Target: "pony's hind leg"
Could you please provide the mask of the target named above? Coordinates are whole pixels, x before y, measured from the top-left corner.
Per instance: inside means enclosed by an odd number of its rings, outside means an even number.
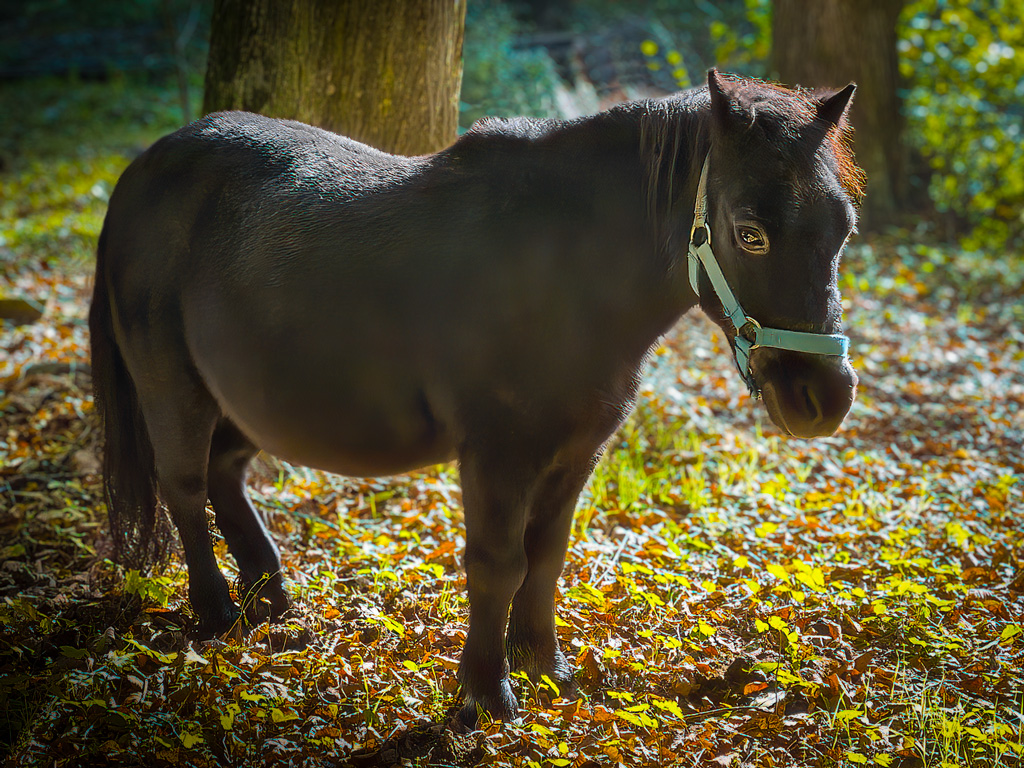
[[[222,417],[214,431],[210,450],[208,474],[208,493],[215,512],[217,525],[224,536],[230,551],[238,564],[243,592],[243,606],[252,606],[251,618],[257,619],[266,613],[260,610],[263,598],[268,601],[270,618],[277,617],[288,608],[288,600],[283,589],[279,551],[247,496],[245,489],[245,476],[250,462],[259,449],[228,420]]]
[[[199,620],[199,634],[220,634],[229,629],[238,618],[239,612],[230,596],[228,585],[217,564],[207,522],[206,510],[208,461],[214,429],[220,415],[219,407],[194,373],[162,366],[154,366],[135,379],[139,402],[152,444],[159,493],[166,505],[180,536],[188,569],[190,602]]]

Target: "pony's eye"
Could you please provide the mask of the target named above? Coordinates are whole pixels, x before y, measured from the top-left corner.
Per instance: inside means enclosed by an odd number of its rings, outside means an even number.
[[[767,252],[769,248],[767,236],[761,228],[755,225],[745,224],[738,224],[735,229],[738,242],[743,249],[754,254],[763,254]]]

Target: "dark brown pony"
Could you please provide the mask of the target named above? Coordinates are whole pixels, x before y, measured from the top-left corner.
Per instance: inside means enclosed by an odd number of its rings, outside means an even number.
[[[835,272],[843,245],[854,226],[855,176],[840,132],[853,87],[831,96],[815,96],[710,72],[708,86],[658,100],[635,102],[576,121],[483,120],[446,150],[425,157],[396,157],[307,125],[236,112],[212,114],[159,141],[127,168],[113,193],[100,241],[90,321],[96,401],[106,427],[105,480],[111,523],[121,555],[143,564],[159,558],[164,546],[156,505],[163,500],[180,535],[189,571],[189,597],[204,632],[223,632],[240,617],[214,556],[205,514],[208,499],[247,589],[276,615],[288,606],[277,548],[245,495],[245,469],[260,448],[294,462],[348,475],[388,475],[458,458],[463,486],[470,621],[459,673],[465,695],[462,719],[473,723],[480,707],[496,717],[512,717],[518,707],[507,676],[511,666],[566,682],[572,674],[556,639],[553,606],[576,500],[606,441],[630,411],[647,350],[698,299],[687,277],[686,252],[702,166],[707,158],[708,223],[720,269],[751,319],[781,329],[836,335],[842,322]],[[749,372],[779,427],[806,437],[836,430],[852,403],[856,378],[845,357],[759,347],[750,356]],[[737,331],[701,273],[700,303],[735,345]]]

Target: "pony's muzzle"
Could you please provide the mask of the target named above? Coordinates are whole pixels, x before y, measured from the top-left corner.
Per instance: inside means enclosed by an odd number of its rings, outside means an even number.
[[[758,348],[752,355],[751,366],[762,393],[769,415],[774,423],[790,435],[806,438],[831,435],[838,429],[853,404],[858,378],[846,357],[807,354],[768,348]]]

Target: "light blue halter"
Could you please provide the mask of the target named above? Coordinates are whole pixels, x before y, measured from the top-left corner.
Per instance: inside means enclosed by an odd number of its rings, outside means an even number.
[[[711,231],[707,219],[707,191],[708,155],[703,164],[696,197],[693,223],[688,250],[689,282],[699,299],[699,271],[703,266],[727,316],[737,331],[733,341],[735,360],[741,376],[754,398],[760,397],[760,390],[755,382],[750,366],[750,352],[759,347],[770,347],[811,354],[847,356],[850,341],[845,335],[813,333],[763,327],[753,318],[746,314],[733,293],[718,263],[711,246]]]

